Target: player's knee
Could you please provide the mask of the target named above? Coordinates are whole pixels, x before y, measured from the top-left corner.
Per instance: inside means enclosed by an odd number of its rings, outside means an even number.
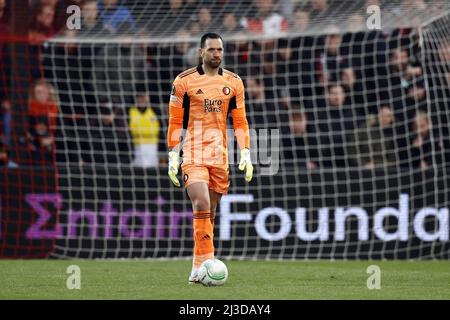
[[[194,210],[201,211],[205,211],[210,210],[210,203],[208,199],[195,199],[193,202]]]

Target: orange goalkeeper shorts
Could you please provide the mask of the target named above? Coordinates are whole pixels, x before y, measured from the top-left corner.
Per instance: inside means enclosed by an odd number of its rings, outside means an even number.
[[[183,180],[186,187],[193,183],[198,182],[204,182],[208,184],[208,188],[220,194],[227,194],[229,187],[229,173],[228,166],[214,166],[202,165],[187,163],[183,163],[181,167],[183,172]]]

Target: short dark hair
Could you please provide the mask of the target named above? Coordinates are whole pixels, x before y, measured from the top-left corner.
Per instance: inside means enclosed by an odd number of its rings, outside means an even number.
[[[219,34],[215,33],[206,33],[201,37],[200,46],[202,48],[204,48],[205,44],[207,39],[220,39],[222,42],[223,44],[223,40],[222,38]]]
[[[295,12],[299,11],[308,13],[308,15],[310,15],[310,11],[303,5],[299,4],[301,5],[297,5],[294,9],[293,12]]]
[[[342,85],[340,83],[334,82],[329,84],[328,84],[327,88],[329,92],[332,88],[339,87],[342,89],[343,89]]]

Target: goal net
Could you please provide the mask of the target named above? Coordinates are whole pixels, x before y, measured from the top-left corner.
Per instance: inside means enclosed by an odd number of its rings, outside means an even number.
[[[246,108],[251,134],[252,159],[255,165],[254,179],[248,184],[237,167],[239,151],[229,122],[230,189],[218,205],[214,235],[217,257],[238,259],[402,259],[449,258],[450,246],[449,236],[450,86],[450,7],[447,1],[241,1],[119,1],[122,14],[114,16],[103,1],[89,1],[81,10],[81,27],[65,30],[38,46],[40,77],[32,80],[33,90],[41,84],[53,95],[57,108],[54,125],[54,148],[49,159],[31,163],[11,146],[19,167],[21,184],[32,185],[25,197],[35,212],[17,219],[2,217],[2,238],[9,243],[2,255],[20,256],[21,247],[40,241],[39,249],[46,248],[50,257],[105,258],[190,258],[192,254],[192,207],[185,190],[171,185],[167,175],[167,146],[168,105],[173,78],[182,71],[199,63],[198,50],[200,35],[208,31],[218,32],[225,38],[223,67],[240,75],[246,87]],[[6,225],[12,222],[25,224],[28,228],[14,229]],[[13,244],[20,231],[24,233],[22,242]],[[3,184],[18,186],[4,175]],[[34,127],[42,118],[32,117]]]

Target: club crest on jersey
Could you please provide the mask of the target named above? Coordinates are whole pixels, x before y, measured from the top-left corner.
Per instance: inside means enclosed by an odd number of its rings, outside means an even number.
[[[204,112],[219,112],[223,111],[221,110],[222,100],[218,99],[217,100],[209,99],[204,99]]]
[[[223,89],[223,93],[226,95],[229,95],[231,91],[232,90],[228,87],[224,87]]]

